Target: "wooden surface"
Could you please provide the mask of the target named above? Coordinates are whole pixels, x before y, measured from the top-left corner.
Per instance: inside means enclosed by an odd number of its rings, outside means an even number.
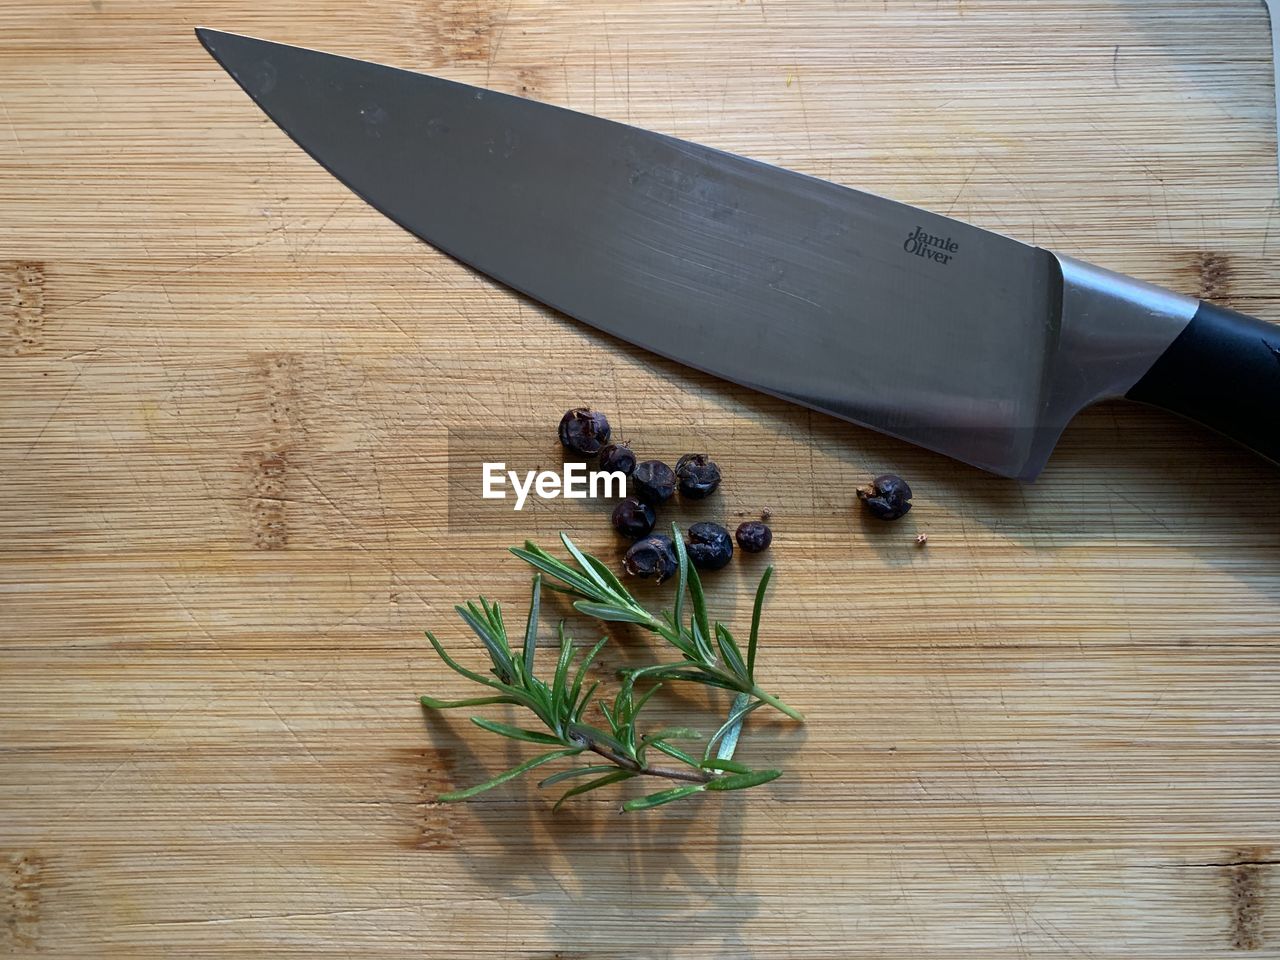
[[[8,0],[0,15],[0,955],[29,957],[1147,957],[1280,956],[1280,523],[1276,471],[1225,442],[1156,412],[1111,403],[1079,417],[1036,486],[1017,485],[660,362],[511,295],[426,248],[356,200],[276,130],[193,40],[196,22],[390,62],[633,122],[907,200],[1279,321],[1273,91],[1265,10],[1254,0],[920,0],[591,0],[313,0],[307,3]],[[450,605],[483,589],[521,610],[525,572],[502,548],[531,532],[547,542],[560,518],[546,512],[475,524],[450,496],[449,428],[530,439],[552,458],[554,420],[579,401],[606,408],[621,433],[662,456],[710,449],[728,474],[719,500],[685,517],[774,509],[776,588],[767,612],[763,673],[774,690],[809,714],[804,730],[762,721],[743,741],[745,758],[786,768],[786,779],[749,795],[619,818],[615,795],[597,794],[556,815],[531,785],[510,785],[466,806],[441,807],[431,797],[521,757],[464,722],[425,724],[415,695],[466,692],[428,652],[423,627],[463,644]],[[918,506],[901,525],[868,526],[853,509],[853,486],[883,469],[909,477]],[[739,563],[714,582],[713,600],[740,623],[756,567]],[[570,527],[583,545],[612,557],[616,548],[599,511],[578,510]]]

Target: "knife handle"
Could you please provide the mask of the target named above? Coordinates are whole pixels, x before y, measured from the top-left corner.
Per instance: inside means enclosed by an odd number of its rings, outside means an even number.
[[[1126,394],[1128,399],[1157,406],[1196,421],[1239,442],[1272,461],[1280,462],[1280,327],[1201,301],[1194,317],[1148,371]]]

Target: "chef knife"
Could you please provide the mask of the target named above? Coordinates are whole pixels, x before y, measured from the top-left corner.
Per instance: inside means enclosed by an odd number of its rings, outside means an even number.
[[[902,203],[693,143],[539,102],[373,63],[203,28],[196,31],[204,46],[270,117],[311,156],[370,204],[423,240],[494,279],[575,318],[686,365],[909,441],[1001,475],[1033,480],[1071,417],[1093,401],[1120,396],[1166,408],[1227,434],[1272,460],[1280,460],[1280,328],[1086,263]]]

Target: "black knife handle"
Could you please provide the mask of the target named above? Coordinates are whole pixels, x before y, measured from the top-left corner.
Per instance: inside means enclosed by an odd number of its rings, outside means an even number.
[[[1127,398],[1166,409],[1203,424],[1247,446],[1272,461],[1280,462],[1280,327],[1201,300],[1194,317],[1151,368],[1127,393]]]

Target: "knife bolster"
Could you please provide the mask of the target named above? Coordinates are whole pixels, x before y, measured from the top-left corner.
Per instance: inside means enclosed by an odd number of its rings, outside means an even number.
[[[1061,274],[1060,314],[1049,321],[1058,323],[1057,337],[1046,361],[1037,435],[1022,476],[1032,478],[1041,470],[1065,425],[1082,409],[1101,400],[1125,396],[1179,336],[1195,314],[1199,302],[1190,298],[1061,254],[1053,253]]]

